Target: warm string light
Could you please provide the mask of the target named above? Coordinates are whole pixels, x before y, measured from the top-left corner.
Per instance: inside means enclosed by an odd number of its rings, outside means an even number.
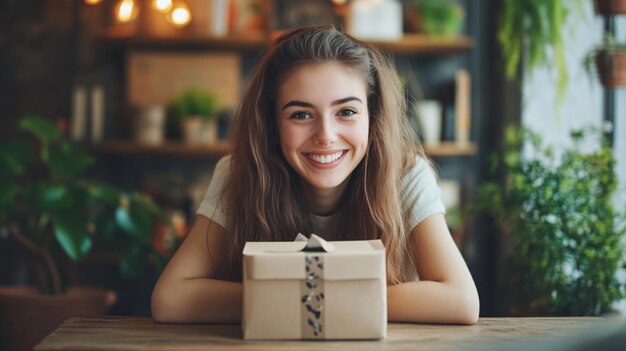
[[[189,24],[192,18],[190,10],[184,1],[168,0],[152,0],[152,7],[159,12],[166,14],[167,21],[176,27],[180,28]],[[119,0],[115,7],[115,17],[117,22],[124,23],[132,21],[137,17],[139,10],[137,5],[134,0]],[[85,0],[85,3],[91,5],[96,5],[102,2],[102,0]]]
[[[191,14],[188,7],[185,3],[181,1],[174,4],[171,10],[167,15],[167,20],[172,24],[177,27],[183,27],[187,25],[191,20]]]
[[[117,4],[115,8],[115,12],[116,18],[118,22],[126,23],[131,21],[135,19],[138,13],[138,8],[133,0],[120,0]]]
[[[172,7],[172,0],[153,0],[153,7],[157,10],[163,13],[167,13]]]

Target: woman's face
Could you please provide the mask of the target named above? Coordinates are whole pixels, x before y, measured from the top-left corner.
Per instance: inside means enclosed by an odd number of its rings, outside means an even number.
[[[309,63],[298,66],[286,75],[279,86],[276,107],[281,149],[284,156],[291,167],[311,186],[316,189],[334,189],[345,181],[363,158],[367,150],[369,129],[369,116],[367,106],[367,88],[363,77],[355,70],[339,62],[330,61],[323,63]]]

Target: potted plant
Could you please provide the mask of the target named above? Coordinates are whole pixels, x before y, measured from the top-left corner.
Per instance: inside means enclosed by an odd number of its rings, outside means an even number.
[[[591,49],[585,57],[583,63],[586,70],[590,75],[594,70],[594,66],[597,74],[602,85],[607,88],[613,88],[626,86],[626,43],[622,43],[616,42],[612,36],[607,35],[603,43]]]
[[[504,57],[506,75],[510,79],[518,78],[520,63],[527,73],[538,67],[548,67],[556,69],[557,102],[563,100],[568,81],[568,77],[562,29],[567,20],[569,12],[567,7],[571,2],[564,0],[545,0],[540,1],[526,0],[504,0],[502,7],[497,37]]]
[[[625,258],[623,240],[626,233],[625,216],[613,209],[612,200],[617,184],[614,159],[610,147],[603,146],[592,152],[581,152],[580,143],[586,135],[583,131],[572,132],[574,146],[564,151],[558,158],[550,148],[544,146],[539,136],[527,130],[507,128],[504,149],[494,159],[494,173],[499,174],[502,180],[488,182],[480,187],[475,204],[476,209],[493,217],[509,243],[506,273],[510,291],[503,296],[512,297],[514,314],[533,315],[598,315],[609,311],[612,303],[626,296],[625,287],[615,276]]]
[[[596,13],[605,16],[613,16],[611,15],[626,13],[626,0],[594,0],[594,6]]]
[[[420,31],[430,35],[439,36],[445,38],[451,38],[459,33],[464,16],[464,12],[461,6],[454,1],[450,0],[414,0],[411,4],[405,11],[405,22],[409,30],[414,31]]]
[[[48,120],[36,117],[27,117],[20,120],[20,127],[31,135],[28,139],[17,138],[0,142],[0,237],[8,237],[12,244],[23,251],[23,259],[36,273],[37,288],[9,286],[0,287],[0,324],[7,323],[0,326],[2,349],[30,349],[67,317],[98,314],[104,314],[115,301],[115,293],[101,289],[72,287],[69,268],[73,262],[82,260],[98,245],[123,248],[120,268],[126,277],[140,271],[150,256],[163,266],[165,259],[151,247],[151,233],[153,221],[158,218],[168,223],[160,209],[146,196],[136,193],[129,194],[105,183],[87,179],[82,173],[93,163],[93,158],[79,145],[64,139],[59,128]]]
[[[189,89],[176,96],[172,103],[172,111],[174,119],[178,122],[181,127],[184,140],[189,143],[198,143],[202,142],[209,143],[214,143],[217,139],[217,120],[216,116],[217,110],[217,99],[214,94],[197,89]]]

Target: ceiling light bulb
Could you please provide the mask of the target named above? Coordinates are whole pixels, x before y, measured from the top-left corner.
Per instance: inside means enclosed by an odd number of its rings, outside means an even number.
[[[101,0],[85,0],[84,2],[89,5],[97,5],[101,3],[103,1]]]

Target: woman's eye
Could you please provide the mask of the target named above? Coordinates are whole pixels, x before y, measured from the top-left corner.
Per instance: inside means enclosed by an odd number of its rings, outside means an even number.
[[[356,111],[351,109],[344,109],[340,111],[339,115],[343,117],[350,117],[356,114]]]
[[[308,113],[304,112],[297,112],[293,114],[292,114],[290,118],[298,120],[305,120],[311,118],[311,117]]]

